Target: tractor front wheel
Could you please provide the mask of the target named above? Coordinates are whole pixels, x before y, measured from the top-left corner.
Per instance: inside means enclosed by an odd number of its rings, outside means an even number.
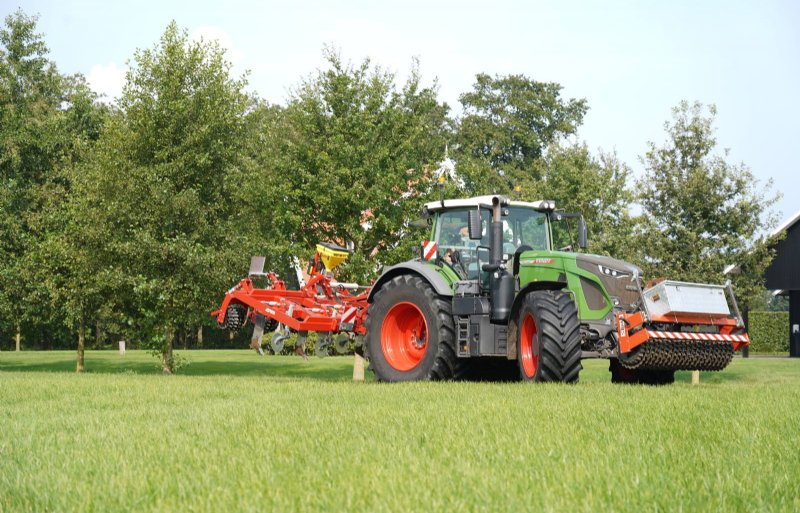
[[[380,381],[404,381],[453,378],[456,361],[453,320],[450,303],[436,294],[428,283],[415,275],[402,275],[394,278],[381,287],[370,306],[365,324],[366,330],[365,338],[370,369]]]
[[[561,291],[544,290],[531,292],[525,296],[517,316],[510,325],[510,341],[516,337],[518,366],[521,378],[527,381],[577,383],[581,366],[580,329],[577,309],[575,303],[569,295]]]

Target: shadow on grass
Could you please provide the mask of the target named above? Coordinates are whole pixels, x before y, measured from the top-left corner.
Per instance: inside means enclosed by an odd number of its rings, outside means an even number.
[[[273,378],[306,379],[333,381],[349,380],[352,376],[352,357],[338,357],[303,360],[299,357],[290,357],[260,356],[244,351],[232,352],[198,351],[187,355],[175,352],[188,363],[178,370],[178,375],[193,376],[259,376]],[[161,368],[157,359],[144,352],[136,352],[129,356],[121,357],[111,352],[87,352],[85,363],[87,374],[128,374],[157,375],[161,374]],[[20,354],[0,353],[0,372],[41,372],[74,373],[76,367],[75,354],[71,352],[29,352]]]
[[[180,350],[175,354],[186,359],[189,363],[178,371],[179,376],[225,376],[260,377],[274,379],[294,379],[324,381],[349,381],[352,376],[353,356],[320,359],[312,356],[307,361],[295,356],[258,356],[254,352],[243,350],[191,350],[187,352]],[[720,372],[702,372],[700,382],[705,385],[775,383],[800,386],[800,359],[747,359],[735,358],[729,367]],[[116,374],[161,375],[161,370],[157,359],[145,351],[130,351],[123,358],[113,351],[87,351],[86,356],[86,373],[91,374]],[[75,373],[75,352],[70,351],[0,352],[0,372],[40,372]],[[607,362],[603,360],[589,360],[584,362],[584,369],[580,378],[583,383],[606,383],[610,381]],[[676,383],[690,383],[692,374],[686,370],[675,374]],[[373,380],[372,375],[368,371],[366,380]]]

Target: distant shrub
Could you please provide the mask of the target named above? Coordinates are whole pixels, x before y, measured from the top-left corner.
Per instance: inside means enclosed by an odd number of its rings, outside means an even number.
[[[751,341],[750,350],[755,352],[786,353],[789,351],[789,312],[778,312],[756,311],[749,313],[748,324],[748,331]]]

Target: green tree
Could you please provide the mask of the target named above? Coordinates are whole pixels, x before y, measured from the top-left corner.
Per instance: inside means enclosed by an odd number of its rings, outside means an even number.
[[[679,280],[718,283],[723,279],[722,272],[728,264],[739,263],[744,271],[734,281],[744,304],[757,299],[763,288],[763,271],[772,258],[763,235],[776,220],[771,208],[779,197],[771,192],[771,180],[763,188],[744,164],[732,164],[727,161],[728,151],[716,154],[717,144],[714,134],[715,107],[683,102],[673,110],[673,119],[664,124],[668,139],[660,146],[652,143],[644,158],[645,174],[638,182],[639,200],[643,208],[643,227],[639,246],[644,250],[644,268],[650,277],[666,277]]]
[[[358,65],[345,64],[337,54],[327,50],[328,67],[301,84],[293,94],[283,115],[278,166],[281,178],[274,186],[279,188],[282,198],[276,206],[285,216],[286,230],[301,257],[308,255],[316,242],[327,239],[344,244],[352,241],[355,250],[343,271],[352,279],[363,280],[371,278],[380,264],[389,264],[410,257],[409,246],[419,242],[403,236],[408,229],[407,222],[417,217],[424,198],[431,188],[431,168],[442,158],[446,141],[447,107],[437,101],[436,87],[423,87],[416,63],[409,78],[399,90],[395,87],[395,76],[364,61]]]
[[[215,43],[189,41],[187,32],[170,23],[156,48],[136,51],[119,104],[121,111],[102,132],[96,150],[76,174],[74,215],[80,219],[77,230],[86,225],[97,227],[89,235],[106,248],[87,269],[110,265],[118,276],[127,302],[124,322],[137,336],[149,336],[161,356],[165,374],[174,371],[176,361],[172,349],[176,332],[185,326],[195,326],[205,321],[219,299],[219,292],[230,286],[232,278],[241,272],[243,258],[240,252],[247,239],[232,229],[248,224],[241,221],[243,191],[258,178],[258,170],[248,160],[244,142],[249,137],[247,115],[254,103],[243,91],[246,80],[230,78],[230,64],[224,59],[224,51]],[[89,282],[87,291],[101,290]]]
[[[632,171],[613,153],[601,153],[595,158],[584,143],[563,147],[553,144],[534,166],[535,172],[542,179],[532,184],[533,191],[522,190],[525,199],[553,199],[559,209],[584,214],[589,234],[589,251],[627,260],[638,260],[637,247],[631,240],[635,230],[636,220],[630,211],[635,195],[628,185],[632,179]],[[567,229],[574,240],[578,234],[576,226],[573,222]]]
[[[537,82],[522,75],[512,75],[492,77],[486,74],[478,74],[472,91],[462,94],[459,99],[464,111],[459,123],[456,138],[457,145],[455,157],[459,165],[459,171],[467,181],[469,187],[474,193],[510,192],[517,184],[531,191],[533,184],[541,178],[534,165],[552,144],[562,141],[565,137],[575,134],[588,108],[585,100],[572,99],[566,100],[561,97],[561,85],[554,83]]]
[[[65,185],[58,174],[61,166],[77,159],[96,134],[104,116],[103,111],[94,104],[92,95],[81,76],[62,76],[47,56],[48,50],[42,35],[36,32],[36,19],[18,11],[5,18],[5,25],[0,31],[0,213],[0,318],[14,326],[18,349],[24,323],[40,323],[60,319],[60,305],[52,303],[46,282],[48,275],[42,264],[40,246],[47,233],[45,219],[53,202]],[[55,312],[52,316],[40,315],[43,310]]]

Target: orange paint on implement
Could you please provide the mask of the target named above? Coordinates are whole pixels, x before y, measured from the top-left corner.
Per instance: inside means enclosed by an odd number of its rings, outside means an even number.
[[[531,379],[535,376],[538,366],[539,355],[535,353],[534,348],[533,339],[537,332],[536,321],[529,312],[525,317],[522,324],[520,337],[520,355],[523,372],[527,378]]]

